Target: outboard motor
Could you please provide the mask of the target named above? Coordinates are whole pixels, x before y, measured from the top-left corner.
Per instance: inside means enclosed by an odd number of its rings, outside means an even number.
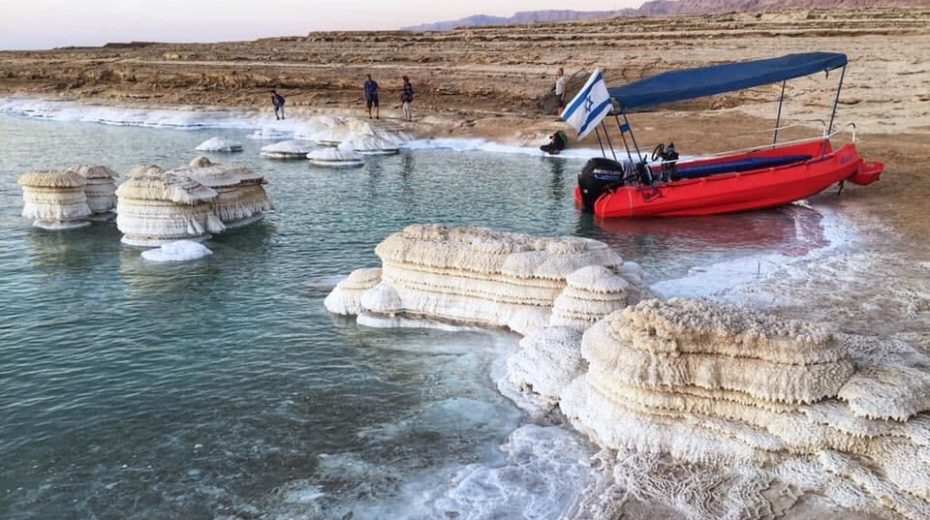
[[[583,202],[583,208],[585,212],[593,212],[595,203],[602,194],[609,190],[623,185],[625,176],[625,166],[620,162],[600,157],[596,157],[591,159],[586,163],[578,177],[578,182]]]

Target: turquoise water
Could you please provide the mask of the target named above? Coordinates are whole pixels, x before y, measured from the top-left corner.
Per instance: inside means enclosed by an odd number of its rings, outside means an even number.
[[[689,268],[739,256],[770,252],[800,255],[824,243],[820,214],[800,208],[722,218],[681,221],[597,223],[573,209],[572,192],[581,161],[515,155],[424,149],[370,160],[363,169],[340,171],[310,168],[305,162],[274,162],[257,157],[261,142],[245,138],[246,131],[188,131],[40,121],[0,116],[0,399],[0,518],[250,518],[263,517],[342,518],[455,515],[492,516],[506,510],[470,512],[468,500],[448,500],[451,477],[469,465],[505,465],[500,446],[527,418],[496,391],[492,370],[516,340],[506,333],[366,329],[325,312],[321,301],[340,276],[358,267],[378,264],[372,248],[388,234],[416,221],[475,225],[547,235],[574,234],[605,240],[628,258],[642,263],[652,281],[685,275]],[[138,250],[122,246],[113,223],[67,232],[41,232],[20,216],[21,200],[16,178],[28,169],[65,167],[81,163],[106,164],[123,173],[139,162],[172,167],[191,160],[194,146],[215,134],[236,138],[245,145],[244,153],[210,158],[244,162],[264,173],[278,210],[261,223],[207,241],[214,257],[181,265],[154,265],[141,260]],[[552,497],[553,515],[569,506],[571,497]]]

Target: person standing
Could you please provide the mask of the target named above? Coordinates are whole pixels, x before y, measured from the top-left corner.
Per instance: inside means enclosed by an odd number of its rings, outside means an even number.
[[[403,87],[401,99],[402,103],[404,118],[407,121],[412,121],[412,105],[414,93],[414,90],[408,76],[405,75],[402,77],[403,81]]]
[[[380,113],[379,102],[379,86],[377,82],[373,80],[371,75],[367,74],[367,79],[364,84],[364,93],[370,120],[372,117],[372,108],[374,105],[376,112],[375,118],[379,118]]]
[[[284,112],[285,98],[281,95],[276,92],[276,90],[272,90],[271,93],[272,103],[273,103],[276,120],[281,120],[285,119]]]
[[[564,70],[560,67],[557,72],[557,76],[555,84],[555,93],[558,102],[556,115],[560,115],[565,108],[567,103],[567,79],[564,74]]]

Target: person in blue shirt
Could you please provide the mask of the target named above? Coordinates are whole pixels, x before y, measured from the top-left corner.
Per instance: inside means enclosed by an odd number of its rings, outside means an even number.
[[[374,116],[379,119],[380,112],[379,103],[379,86],[377,82],[373,80],[371,75],[367,74],[367,79],[364,84],[364,93],[370,120],[372,117],[372,107],[374,106],[376,111]]]
[[[403,82],[403,87],[401,99],[402,103],[404,118],[407,121],[412,121],[412,105],[414,93],[414,89],[407,75],[402,76]]]
[[[284,112],[285,98],[281,95],[276,92],[276,90],[272,90],[271,93],[272,103],[273,103],[276,120],[281,120],[285,119]]]

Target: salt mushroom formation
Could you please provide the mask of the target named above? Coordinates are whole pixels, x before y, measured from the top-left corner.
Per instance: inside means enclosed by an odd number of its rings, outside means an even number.
[[[243,148],[241,144],[226,138],[220,137],[213,137],[205,141],[195,148],[196,151],[215,152],[223,152],[228,153],[237,152],[241,152]]]
[[[295,140],[289,140],[265,146],[261,148],[260,155],[267,158],[291,160],[294,159],[305,159],[308,153],[311,151],[309,147]]]
[[[863,357],[854,360],[849,350],[819,325],[778,319],[768,314],[674,298],[666,303],[651,299],[611,314],[584,333],[581,353],[589,369],[560,392],[558,405],[574,426],[603,447],[619,451],[618,462],[633,453],[670,456],[695,468],[717,468],[705,473],[687,473],[693,478],[706,478],[704,490],[717,490],[706,499],[727,500],[727,490],[716,488],[734,468],[754,468],[746,489],[765,489],[776,478],[801,490],[821,494],[843,508],[888,516],[892,511],[906,518],[930,518],[930,402],[910,398],[917,390],[926,393],[930,379],[922,369]],[[626,486],[635,486],[649,478],[623,475],[617,468],[612,474]],[[654,490],[658,497],[671,503],[675,498]]]
[[[86,179],[85,192],[87,203],[92,213],[90,220],[109,220],[115,217],[114,211],[117,203],[115,192],[118,175],[115,171],[105,166],[81,165],[71,169]]]
[[[169,174],[187,177],[215,191],[218,196],[211,201],[213,211],[228,229],[239,227],[259,221],[264,217],[264,212],[272,210],[273,205],[263,186],[266,182],[262,175],[244,166],[232,164],[215,164],[204,157],[197,157],[186,167],[170,170]]]
[[[313,151],[306,155],[311,164],[317,166],[337,168],[344,168],[359,167],[364,165],[364,160],[359,154],[352,151],[334,148],[326,148]]]
[[[574,237],[544,238],[472,227],[453,228],[440,225],[413,225],[386,238],[375,250],[382,262],[380,281],[374,283],[370,272],[362,277],[372,286],[364,292],[338,285],[326,300],[328,310],[340,314],[409,315],[434,319],[508,328],[522,335],[550,325],[556,302],[569,285],[565,278],[578,270],[594,265],[620,276],[624,265],[622,258],[603,243],[588,239]],[[641,296],[630,281],[622,287],[605,275],[612,285],[597,294],[599,309],[606,313],[636,301]],[[596,311],[574,300],[561,304],[559,323],[586,323]],[[572,297],[583,298],[585,291],[577,291]],[[590,281],[583,276],[580,285]]]
[[[78,228],[90,225],[88,219],[92,213],[85,194],[86,178],[72,171],[40,170],[26,173],[17,180],[23,191],[24,207],[22,213],[24,217],[33,219],[33,226],[49,230],[58,230]]]
[[[185,239],[198,241],[208,239],[210,234],[224,231],[226,227],[214,213],[212,203],[219,195],[216,191],[197,182],[187,176],[161,172],[156,168],[147,167],[135,169],[129,179],[117,188],[117,228],[125,234],[121,241],[129,246],[156,247],[168,242]]]

